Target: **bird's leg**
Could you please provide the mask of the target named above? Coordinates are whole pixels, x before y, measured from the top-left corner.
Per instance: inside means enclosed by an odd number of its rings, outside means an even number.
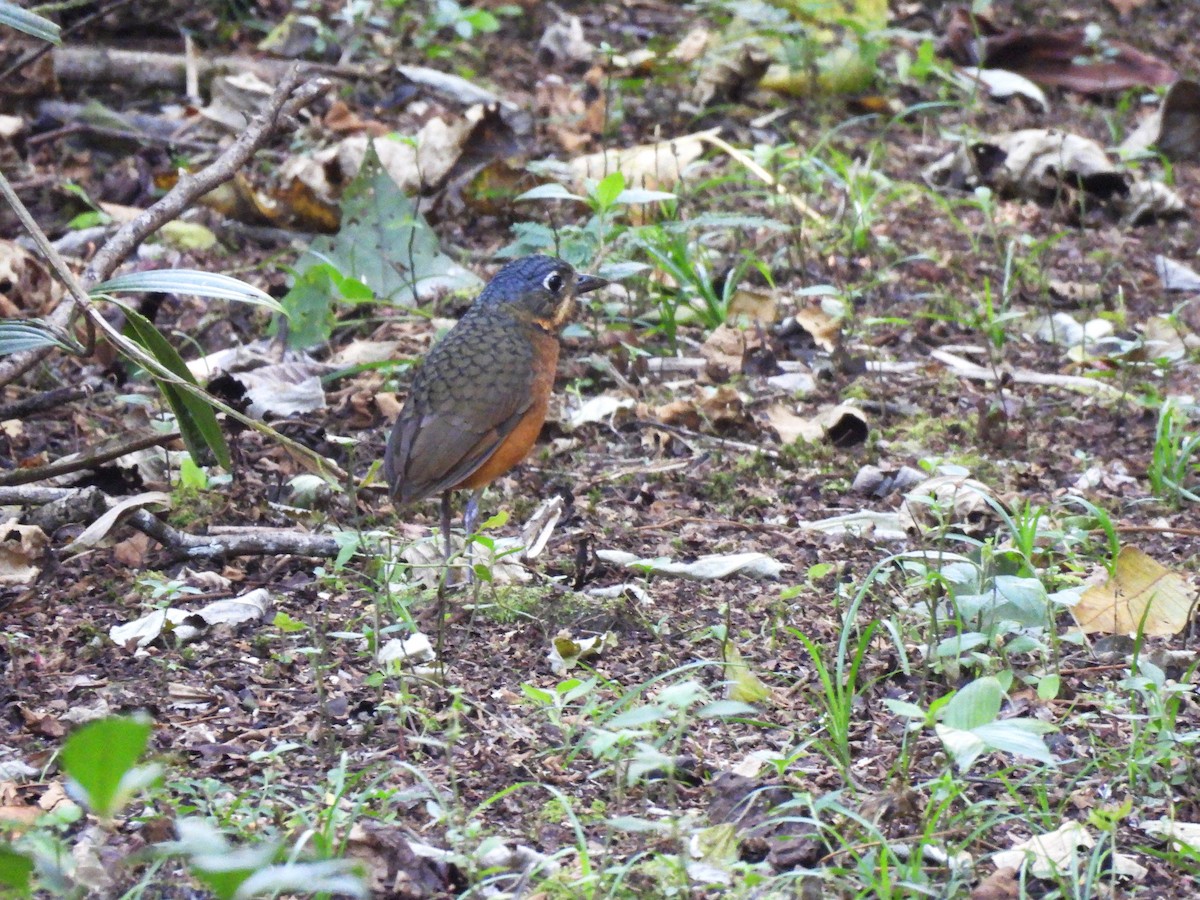
[[[474,581],[473,559],[474,553],[474,546],[473,539],[478,522],[479,513],[478,502],[483,490],[482,486],[476,489],[469,497],[464,513],[464,528],[467,551],[468,577],[469,582]]]
[[[450,491],[444,491],[441,498],[441,529],[443,541],[445,563],[448,568],[452,554],[451,535],[451,523],[452,515]]]

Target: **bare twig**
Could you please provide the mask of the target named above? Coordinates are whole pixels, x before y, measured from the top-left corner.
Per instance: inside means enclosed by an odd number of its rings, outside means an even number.
[[[127,520],[130,525],[157,541],[176,558],[191,560],[219,560],[240,556],[295,555],[323,558],[336,557],[342,547],[334,537],[273,529],[255,529],[218,535],[195,535],[179,531],[147,511],[139,509],[132,513]]]
[[[117,81],[142,87],[186,91],[189,62],[186,53],[167,53],[78,45],[52,49],[55,75],[60,82],[88,83]],[[282,78],[294,63],[289,60],[233,55],[213,57],[200,56],[193,61],[197,81],[206,82],[223,73],[252,73],[270,83]],[[306,71],[328,77],[357,80],[369,80],[381,77],[380,67],[306,62]]]
[[[0,486],[13,486],[27,484],[79,471],[98,466],[131,453],[171,442],[180,438],[180,433],[175,431],[166,434],[144,435],[127,443],[87,456],[62,459],[44,466],[11,470],[0,474]]]
[[[22,400],[0,406],[0,421],[24,417],[37,412],[64,405],[89,396],[96,391],[94,387],[86,385],[81,387],[58,388],[40,393]]]
[[[247,528],[219,534],[196,535],[180,531],[143,509],[136,509],[125,518],[124,522],[160,543],[176,559],[201,560],[219,560],[239,556],[293,555],[321,558],[335,557],[342,548],[335,537],[278,529]],[[0,487],[0,507],[45,505],[96,490],[92,488],[56,488],[19,486],[15,487]],[[113,506],[117,501],[106,497],[107,506]]]

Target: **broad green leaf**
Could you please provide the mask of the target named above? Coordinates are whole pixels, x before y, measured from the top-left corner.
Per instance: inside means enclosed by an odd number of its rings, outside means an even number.
[[[942,710],[939,719],[943,724],[956,729],[969,730],[994,722],[999,714],[1004,694],[999,681],[995,677],[987,676],[973,681],[957,691]]]
[[[607,210],[614,204],[625,189],[625,176],[620,172],[615,170],[598,183],[592,193],[595,202],[601,210]]]
[[[288,292],[282,299],[282,304],[287,312],[289,322],[288,343],[295,347],[308,347],[323,343],[329,339],[336,323],[334,311],[335,289],[334,277],[336,270],[328,264],[318,264],[310,267],[297,278]]]
[[[60,26],[49,20],[26,10],[7,0],[0,0],[0,25],[8,26],[22,32],[54,44],[61,44]]]
[[[926,712],[919,706],[910,702],[894,699],[885,698],[883,701],[884,705],[894,713],[903,718],[922,720],[926,719]]]
[[[211,449],[219,464],[226,469],[232,468],[229,450],[213,409],[209,404],[165,381],[155,379],[176,418],[180,433],[189,452],[195,458],[202,456],[204,447]],[[120,306],[125,313],[129,335],[161,364],[182,379],[194,384],[195,380],[176,351],[148,319],[130,307],[117,301],[110,301]]]
[[[27,856],[17,851],[8,844],[0,844],[0,888],[6,889],[2,893],[9,891],[18,896],[27,896],[30,891],[30,880],[34,865],[33,860]]]
[[[1034,759],[1047,764],[1054,765],[1058,762],[1037,732],[1051,731],[1056,730],[1052,724],[1029,719],[1007,719],[973,729],[973,733],[991,750],[1000,751],[1013,755]]]
[[[382,302],[408,306],[435,290],[462,290],[481,287],[480,279],[441,252],[437,236],[409,199],[382,167],[373,144],[369,145],[359,172],[347,187],[342,198],[342,225],[337,235],[318,237],[295,264],[295,270],[303,275],[314,266],[331,265],[341,278],[350,278],[362,283]],[[297,336],[311,333],[306,329],[291,331],[292,346],[304,346]]]
[[[982,629],[992,629],[1005,620],[1014,622],[1021,626],[1036,626],[1045,624],[1048,615],[1049,599],[1044,586],[1039,579],[1002,575],[996,575],[989,590],[967,594],[955,594],[955,603],[962,618]]]
[[[558,199],[580,201],[584,201],[584,198],[567,190],[563,185],[553,182],[539,185],[515,197],[515,201]]]
[[[634,728],[658,721],[664,714],[662,710],[652,706],[638,706],[624,712],[615,717],[605,724],[614,729]]]
[[[66,773],[82,790],[86,797],[88,807],[99,816],[109,818],[119,809],[124,787],[122,783],[135,769],[136,763],[145,751],[152,728],[149,719],[130,717],[109,717],[89,723],[72,734],[65,743],[62,752],[62,766]]]
[[[191,873],[209,888],[220,900],[232,900],[236,897],[252,896],[241,892],[242,885],[254,874],[269,867],[278,853],[278,846],[273,843],[259,846],[236,849],[227,849],[223,852],[191,856]]]
[[[129,273],[107,281],[92,289],[91,295],[138,292],[173,293],[240,302],[263,306],[275,312],[284,314],[285,310],[279,302],[261,290],[240,280],[224,274],[184,269],[163,269]]]
[[[360,864],[352,860],[335,859],[313,862],[297,862],[266,867],[254,872],[240,884],[234,896],[240,899],[262,896],[273,897],[282,894],[308,894],[321,893],[343,897],[368,897],[369,893],[360,872]]]
[[[960,772],[966,772],[987,748],[983,741],[971,731],[958,729],[937,723],[935,727],[935,732],[942,741],[945,748],[952,758]]]
[[[732,699],[714,701],[703,706],[696,710],[696,715],[700,718],[727,718],[737,716],[753,715],[757,712],[755,708],[747,703]]]
[[[654,833],[669,830],[671,826],[667,823],[627,815],[609,819],[606,823],[612,829],[633,833]]]
[[[613,201],[613,205],[621,204],[628,205],[633,205],[664,201],[676,199],[676,195],[668,192],[638,188],[629,188],[621,191]]]
[[[34,320],[0,320],[0,356],[18,353],[50,347],[56,347],[73,353],[77,350],[58,338],[55,334]]]
[[[293,633],[305,630],[308,626],[303,622],[295,619],[284,612],[280,611],[275,614],[272,624],[285,633]]]

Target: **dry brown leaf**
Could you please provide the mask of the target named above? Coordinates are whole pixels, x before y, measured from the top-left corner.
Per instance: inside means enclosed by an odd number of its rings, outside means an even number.
[[[18,318],[29,312],[39,315],[52,299],[51,282],[43,265],[33,254],[11,241],[0,240],[0,284],[5,285],[0,297],[0,318]]]
[[[0,523],[0,585],[21,585],[32,584],[40,574],[42,561],[48,541],[46,534],[39,527],[32,525],[18,525],[15,519],[5,523]]]
[[[1141,627],[1146,635],[1175,635],[1185,627],[1196,598],[1196,591],[1181,574],[1168,569],[1136,547],[1126,546],[1119,552],[1114,576],[1094,583],[1083,592],[1072,613],[1080,627],[1087,633],[1136,634]]]
[[[798,415],[789,404],[775,403],[765,411],[771,426],[779,436],[782,445],[789,446],[799,439],[811,444],[823,437],[824,429],[812,419]]]
[[[797,325],[810,335],[815,345],[829,353],[834,352],[840,341],[840,332],[841,322],[839,318],[832,316],[818,305],[811,305],[800,308],[796,311],[793,317]]]
[[[1040,84],[1062,87],[1088,94],[1110,94],[1137,87],[1149,87],[1172,84],[1179,75],[1164,62],[1123,43],[1110,40],[1092,41],[1085,26],[1059,29],[1022,28],[1002,29],[986,17],[961,7],[953,10],[940,51],[960,65],[1003,69],[1019,73]]]
[[[740,372],[747,348],[747,333],[741,329],[723,323],[713,330],[700,348],[700,354],[707,361],[706,372],[709,378],[716,382],[726,382],[731,375]]]
[[[690,400],[676,399],[653,409],[652,414],[658,421],[664,424],[686,428],[692,430],[698,429],[702,421],[696,403]]]
[[[727,385],[704,388],[699,403],[699,409],[714,426],[726,426],[739,424],[746,420],[745,401],[739,392]]]
[[[650,189],[671,190],[681,179],[685,170],[702,155],[704,137],[718,134],[720,129],[716,128],[650,144],[638,145],[620,150],[607,150],[574,159],[569,165],[577,180],[591,179],[598,180],[615,171],[623,172],[629,184]]]
[[[734,321],[739,317],[744,316],[752,322],[764,325],[774,324],[778,315],[778,303],[774,292],[753,290],[740,287],[735,293],[730,302],[727,319]]]
[[[700,58],[708,47],[712,38],[711,32],[703,26],[694,26],[669,53],[670,57],[685,64],[689,64]]]

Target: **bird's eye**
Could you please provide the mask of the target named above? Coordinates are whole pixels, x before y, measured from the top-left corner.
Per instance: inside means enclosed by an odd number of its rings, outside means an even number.
[[[544,286],[549,291],[556,294],[561,291],[565,283],[562,275],[557,272],[552,272],[544,279]]]

